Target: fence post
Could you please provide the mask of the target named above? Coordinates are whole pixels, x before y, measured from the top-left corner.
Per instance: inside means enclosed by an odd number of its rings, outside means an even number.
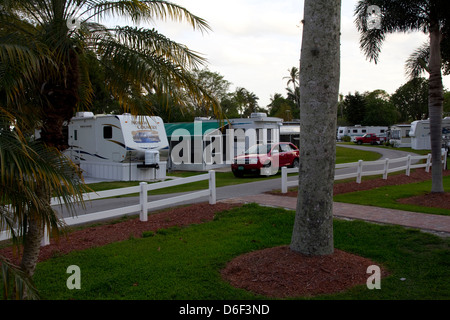
[[[407,158],[407,162],[406,175],[409,176],[410,176],[411,159],[411,155],[408,155]]]
[[[444,159],[443,160],[443,169],[446,170],[447,162],[448,151],[446,148],[443,155]]]
[[[148,221],[148,197],[147,199],[148,193],[148,184],[145,182],[141,182],[140,185],[140,204],[141,208],[140,215],[140,221],[144,221],[142,222]]]
[[[50,237],[49,230],[47,225],[45,225],[43,235],[41,242],[41,246],[46,246],[50,244]]]
[[[431,153],[429,153],[427,157],[426,168],[426,170],[424,171],[428,172],[430,171],[431,161]]]
[[[362,171],[363,160],[359,160],[358,162],[357,173],[357,181],[356,181],[357,183],[361,183]]]
[[[210,170],[209,173],[209,204],[212,205],[216,204],[216,185],[215,172],[214,170]]]
[[[389,158],[387,158],[386,157],[384,166],[383,179],[385,179],[386,181],[388,174],[389,162]]]
[[[287,167],[283,166],[281,169],[281,192],[283,193],[287,193]]]

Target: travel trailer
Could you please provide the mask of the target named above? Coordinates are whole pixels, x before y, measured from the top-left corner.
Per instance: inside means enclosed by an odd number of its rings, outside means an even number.
[[[388,126],[368,126],[354,125],[356,126],[339,127],[337,133],[337,140],[340,141],[346,136],[349,136],[351,140],[349,141],[354,142],[356,138],[356,137],[360,137],[367,133],[375,134],[378,136],[386,134],[388,130]]]
[[[411,148],[417,150],[431,150],[430,131],[430,123],[429,119],[426,120],[421,120],[413,121],[411,124],[410,137],[411,135]],[[442,121],[442,132],[443,142],[448,143],[450,136],[450,117],[445,117]],[[448,148],[448,145],[444,147]]]
[[[410,134],[411,128],[411,124],[399,124],[391,126],[390,135],[389,143],[395,147],[411,147],[411,138]]]
[[[148,169],[152,168],[165,176],[165,162],[159,162],[165,155],[163,151],[167,152],[168,142],[163,121],[160,117],[152,116],[133,116],[129,114],[115,115],[95,115],[91,112],[79,112],[68,122],[68,149],[64,152],[86,172],[88,176],[101,178],[125,180],[148,180]],[[127,172],[119,175],[118,172]],[[156,177],[155,171],[152,177]],[[159,168],[161,164],[164,168]],[[99,173],[106,171],[109,173]]]

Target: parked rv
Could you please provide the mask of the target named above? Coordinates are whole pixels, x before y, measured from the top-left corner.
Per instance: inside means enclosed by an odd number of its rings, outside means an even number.
[[[354,125],[356,126],[339,127],[337,133],[337,140],[340,141],[346,136],[350,137],[350,141],[355,142],[356,138],[357,137],[361,137],[366,134],[368,133],[372,133],[378,135],[376,136],[381,136],[386,133],[387,133],[388,129],[389,129],[388,126],[368,126]]]
[[[390,132],[390,137],[389,141],[390,145],[394,146],[395,147],[411,147],[411,135],[410,137],[411,124],[396,124],[391,127]]]
[[[417,150],[431,150],[430,131],[430,123],[429,119],[426,120],[421,120],[413,121],[411,124],[410,137],[411,135],[411,148]],[[442,133],[443,143],[445,148],[449,148],[448,142],[450,139],[450,117],[445,117],[442,121]]]
[[[145,159],[145,152],[151,150],[158,151],[168,147],[167,137],[165,132],[164,123],[160,117],[140,116],[133,116],[129,114],[115,115],[95,115],[91,112],[79,112],[70,121],[68,125],[68,143],[69,147],[66,153],[76,163],[84,161],[127,162],[143,162]]]
[[[152,180],[166,178],[166,160],[168,149],[168,142],[163,121],[160,117],[152,116],[134,116],[130,114],[114,115],[95,115],[91,112],[79,112],[68,122],[68,143],[69,147],[64,153],[80,166],[86,176],[97,178],[125,181],[134,180]]]

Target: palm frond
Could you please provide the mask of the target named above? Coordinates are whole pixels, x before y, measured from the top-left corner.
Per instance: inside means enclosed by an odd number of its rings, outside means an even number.
[[[411,79],[418,77],[425,72],[429,72],[428,62],[429,60],[430,50],[429,43],[425,43],[414,51],[407,60],[405,64],[405,68],[407,76]]]
[[[16,266],[7,259],[1,256],[0,257],[0,262],[3,286],[3,300],[11,299],[20,300],[25,299],[24,293],[26,293],[26,299],[31,300],[38,300],[40,297],[38,292],[32,281],[29,276],[28,276]]]
[[[428,13],[426,9],[427,5],[427,1],[418,0],[404,1],[378,0],[359,0],[354,10],[355,18],[355,22],[357,29],[360,34],[360,47],[368,59],[377,63],[379,59],[381,48],[387,34],[398,32],[403,32],[418,31],[427,32],[429,20]],[[381,23],[379,28],[373,29],[368,28],[368,8],[373,5],[380,7],[381,17]]]
[[[183,7],[167,1],[152,0],[146,1],[131,0],[113,1],[95,1],[94,0],[85,2],[87,8],[82,15],[87,17],[82,21],[86,21],[94,17],[102,19],[109,17],[123,16],[130,17],[134,23],[138,24],[142,22],[152,22],[156,19],[166,20],[168,19],[172,21],[179,22],[185,21],[189,24],[196,30],[206,31],[210,29],[208,23],[203,19],[193,14]]]
[[[49,148],[37,141],[26,142],[17,132],[10,130],[2,130],[0,136],[0,181],[1,185],[0,202],[2,209],[0,213],[0,230],[4,227],[10,228],[15,225],[13,236],[14,240],[23,235],[23,223],[26,219],[26,215],[32,214],[38,220],[42,222],[42,226],[46,225],[56,233],[62,226],[57,214],[50,205],[50,199],[42,196],[42,190],[52,190],[55,197],[59,197],[65,201],[68,209],[72,211],[74,201],[83,201],[82,193],[89,190],[78,177],[79,173],[77,167],[67,158],[60,154],[57,150]]]

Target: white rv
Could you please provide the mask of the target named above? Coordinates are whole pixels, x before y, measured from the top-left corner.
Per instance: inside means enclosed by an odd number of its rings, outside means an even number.
[[[390,136],[389,143],[394,146],[397,147],[411,147],[411,138],[410,134],[411,128],[411,124],[398,124],[392,126],[390,132]]]
[[[410,137],[411,135],[411,145],[412,149],[419,150],[431,150],[430,131],[430,123],[429,119],[425,120],[421,120],[413,121],[411,124]],[[448,141],[450,138],[450,117],[445,117],[442,121],[442,131],[443,141]]]
[[[377,135],[377,136],[386,134],[388,130],[388,126],[368,126],[354,125],[356,126],[339,127],[337,133],[337,140],[342,140],[344,136],[349,136],[351,140],[350,141],[354,142],[356,138],[356,137],[360,137],[367,133],[372,133]]]
[[[163,121],[160,117],[152,116],[133,116],[129,114],[115,115],[95,115],[91,112],[79,112],[68,122],[68,143],[69,147],[65,152],[69,157],[91,176],[101,178],[125,180],[132,180],[147,179],[142,177],[142,172],[138,174],[140,169],[145,170],[152,167],[156,170],[159,166],[160,152],[168,149],[168,142]],[[109,168],[107,173],[99,173]],[[120,171],[127,174],[116,174]],[[163,170],[165,171],[165,161]]]

